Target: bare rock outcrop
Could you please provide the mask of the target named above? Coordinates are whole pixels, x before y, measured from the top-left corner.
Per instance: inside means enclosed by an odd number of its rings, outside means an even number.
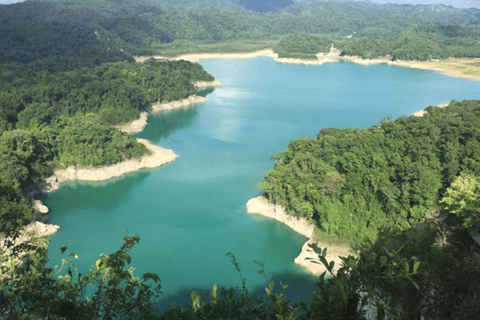
[[[172,150],[162,148],[158,146],[150,144],[146,139],[137,139],[137,141],[143,144],[151,151],[151,155],[144,156],[139,159],[130,159],[113,165],[96,168],[92,167],[83,167],[71,166],[65,169],[55,171],[53,175],[40,184],[40,189],[44,192],[52,192],[58,189],[62,182],[74,180],[87,181],[101,181],[106,180],[123,175],[124,174],[146,168],[154,168],[159,167],[167,163],[174,161],[177,156]]]
[[[348,246],[342,245],[337,245],[333,243],[327,243],[318,239],[315,235],[314,225],[305,218],[299,218],[289,215],[283,207],[279,205],[275,205],[271,203],[263,196],[259,196],[248,201],[246,207],[247,212],[251,214],[259,214],[266,217],[271,218],[283,223],[296,232],[310,239],[303,245],[301,252],[294,262],[303,267],[313,274],[318,275],[326,271],[324,265],[320,263],[316,254],[308,245],[316,243],[318,247],[323,248],[327,247],[327,261],[335,261],[334,272],[341,266],[340,256],[347,256],[351,254],[351,250]]]

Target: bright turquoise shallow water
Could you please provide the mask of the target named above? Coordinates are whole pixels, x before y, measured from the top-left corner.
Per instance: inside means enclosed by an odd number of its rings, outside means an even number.
[[[225,254],[231,251],[237,256],[249,289],[263,293],[264,280],[255,273],[253,259],[266,260],[266,269],[274,278],[291,284],[287,292],[306,299],[313,288],[312,277],[293,263],[305,239],[281,224],[271,220],[246,214],[245,203],[260,192],[255,186],[272,166],[270,156],[285,149],[289,141],[304,135],[314,136],[323,127],[367,127],[375,124],[383,117],[408,115],[427,106],[457,100],[480,98],[480,82],[447,77],[435,72],[399,68],[383,65],[366,67],[352,64],[328,64],[321,66],[286,65],[277,63],[271,57],[240,60],[208,60],[201,63],[223,85],[208,96],[208,103],[151,116],[147,128],[137,136],[175,151],[181,157],[161,169],[134,173],[103,183],[69,183],[44,199],[51,210],[50,223],[61,225],[61,230],[51,239],[51,259],[57,264],[60,258],[55,249],[64,244],[79,255],[78,268],[83,274],[101,253],[113,253],[119,248],[126,231],[140,236],[142,242],[131,252],[138,275],[145,271],[156,272],[162,278],[163,292],[162,307],[172,302],[187,301],[186,292],[195,289],[205,293],[215,283],[225,286],[241,286],[239,276]]]

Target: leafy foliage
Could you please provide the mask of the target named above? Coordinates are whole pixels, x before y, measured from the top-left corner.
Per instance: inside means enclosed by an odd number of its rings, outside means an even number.
[[[137,236],[125,235],[123,246],[116,252],[109,255],[102,254],[88,274],[82,275],[76,272],[73,260],[78,258],[75,253],[69,254],[68,258],[63,258],[60,269],[56,270],[47,267],[48,259],[45,243],[45,239],[36,239],[25,242],[15,242],[20,236],[19,230],[20,224],[8,229],[7,234],[11,241],[2,247],[1,263],[0,306],[1,319],[39,318],[94,319],[153,319],[157,317],[155,310],[155,300],[161,293],[160,279],[156,274],[145,272],[141,279],[135,276],[133,267],[127,268],[131,261],[129,251],[140,241]],[[62,247],[61,252],[65,253],[67,248]],[[10,254],[6,255],[7,249]]]
[[[0,42],[6,44],[0,51],[0,62],[29,62],[35,68],[45,68],[49,70],[61,70],[96,65],[106,61],[128,60],[128,54],[144,55],[154,53],[165,45],[174,43],[185,51],[195,50],[195,44],[250,39],[255,40],[295,34],[323,34],[343,42],[346,36],[353,36],[347,51],[366,57],[385,56],[382,41],[389,41],[401,38],[407,41],[388,51],[390,55],[395,53],[403,59],[422,59],[437,58],[445,55],[466,56],[478,56],[479,39],[478,18],[469,12],[442,5],[424,6],[383,5],[365,2],[335,1],[299,1],[274,12],[245,10],[234,1],[224,0],[182,1],[124,0],[120,1],[98,0],[73,1],[40,0],[0,7],[0,18],[3,22]],[[311,39],[298,48],[293,47],[288,52],[283,48],[277,52],[282,56],[293,55],[306,58],[311,57],[310,50],[318,44],[316,39]],[[416,38],[399,36],[412,26],[417,26],[423,42]]]
[[[478,229],[480,225],[480,200],[479,196],[480,192],[480,180],[476,176],[469,174],[462,174],[455,179],[447,190],[441,202],[445,204],[447,209],[452,213],[458,215],[463,221],[463,226],[470,229]]]

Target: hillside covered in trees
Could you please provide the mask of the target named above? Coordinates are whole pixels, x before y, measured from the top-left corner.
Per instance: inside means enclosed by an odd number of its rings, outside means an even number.
[[[273,156],[276,161],[274,168],[267,173],[260,186],[266,190],[267,197],[274,203],[283,205],[293,215],[315,220],[319,231],[358,243],[365,239],[374,241],[380,231],[387,227],[405,230],[425,222],[428,218],[438,214],[437,204],[453,181],[460,173],[480,175],[480,145],[479,118],[480,106],[478,101],[451,102],[447,109],[430,107],[424,117],[402,117],[393,122],[387,121],[363,130],[326,128],[321,130],[315,139],[304,137],[291,141],[285,152]]]
[[[129,54],[119,46],[122,41],[99,40],[102,29],[96,29],[94,12],[75,7],[73,11],[52,2],[29,1],[13,5],[0,6],[2,46],[0,50],[0,200],[0,233],[15,219],[27,223],[36,218],[26,194],[26,188],[50,175],[55,168],[72,165],[87,166],[97,166],[110,165],[128,159],[137,158],[149,153],[146,147],[127,134],[122,133],[112,126],[138,118],[141,111],[149,111],[151,103],[183,99],[197,92],[194,82],[214,80],[200,65],[184,61],[171,62],[150,60],[138,65]],[[70,17],[66,12],[75,13],[81,16]]]
[[[231,45],[235,41],[271,39],[277,41],[290,34],[325,35],[347,54],[353,54],[368,58],[390,54],[398,59],[417,59],[444,58],[450,56],[466,57],[478,56],[479,36],[479,20],[474,11],[458,9],[442,5],[383,5],[366,2],[334,1],[296,1],[282,4],[274,10],[247,10],[244,6],[251,7],[249,1],[211,0],[194,1],[152,0],[94,0],[76,1],[54,0],[31,0],[17,4],[0,7],[0,18],[2,22],[0,40],[5,45],[0,48],[0,62],[32,62],[41,58],[48,58],[43,64],[59,69],[57,59],[66,60],[62,65],[74,65],[72,56],[82,56],[83,63],[98,64],[101,59],[124,59],[128,53],[138,55],[166,52],[206,51],[210,49],[202,45],[224,42],[223,50],[242,50],[237,46]],[[297,51],[305,39],[298,41],[296,48],[287,43],[279,44],[277,51],[284,56],[312,53],[307,50]],[[308,46],[323,51],[323,46],[318,47],[315,40]]]

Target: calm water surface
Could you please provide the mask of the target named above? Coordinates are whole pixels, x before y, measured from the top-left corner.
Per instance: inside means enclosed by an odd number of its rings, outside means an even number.
[[[204,293],[215,283],[225,286],[241,286],[240,278],[225,253],[230,252],[236,255],[250,291],[263,293],[264,279],[255,273],[253,260],[264,260],[267,271],[276,280],[290,284],[287,294],[308,298],[314,287],[311,275],[292,263],[305,239],[276,221],[245,213],[245,203],[260,192],[255,186],[273,165],[269,157],[285,149],[289,141],[304,135],[315,136],[323,127],[369,127],[389,114],[395,118],[412,113],[428,106],[456,100],[480,98],[480,82],[447,77],[435,72],[399,68],[382,65],[368,67],[351,64],[328,64],[321,66],[286,65],[277,63],[270,57],[240,60],[208,60],[200,63],[223,84],[208,95],[208,103],[150,116],[147,128],[137,136],[173,150],[181,157],[161,169],[134,173],[103,183],[69,183],[44,199],[51,210],[50,223],[61,225],[61,229],[52,239],[49,252],[54,265],[61,259],[56,249],[63,245],[79,255],[78,270],[84,274],[101,253],[114,253],[119,247],[126,232],[139,235],[142,241],[131,252],[138,275],[149,270],[160,275],[163,287],[162,308],[173,302],[182,303],[188,301],[187,292],[194,289]]]

